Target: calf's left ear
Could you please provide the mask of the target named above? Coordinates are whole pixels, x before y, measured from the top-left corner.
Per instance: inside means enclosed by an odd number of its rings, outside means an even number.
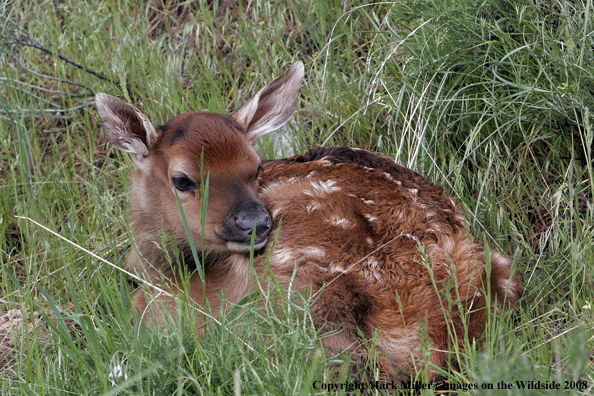
[[[242,127],[249,141],[253,142],[262,136],[271,132],[283,126],[289,119],[295,110],[300,91],[302,86],[304,74],[304,66],[302,62],[297,62],[280,76],[257,92],[251,99],[230,116],[238,125]]]

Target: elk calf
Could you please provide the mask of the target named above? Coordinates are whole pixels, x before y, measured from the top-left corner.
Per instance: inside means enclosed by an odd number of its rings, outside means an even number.
[[[388,380],[408,377],[416,360],[421,359],[421,332],[431,340],[431,364],[443,365],[454,333],[462,340],[465,330],[463,317],[467,317],[469,337],[480,338],[487,316],[487,300],[495,307],[514,304],[523,292],[517,277],[511,274],[511,261],[498,252],[490,251],[491,264],[487,266],[483,244],[475,243],[466,230],[464,216],[452,198],[418,174],[385,157],[363,150],[344,147],[315,149],[287,159],[261,161],[251,143],[285,124],[295,109],[304,73],[301,61],[265,87],[238,110],[229,116],[198,112],[179,115],[157,129],[137,108],[105,94],[97,94],[96,101],[107,138],[119,149],[131,153],[138,169],[131,193],[131,224],[136,246],[128,259],[128,267],[143,274],[154,284],[163,279],[201,305],[205,295],[214,312],[221,312],[221,293],[230,303],[237,303],[250,291],[249,245],[253,237],[257,253],[253,268],[260,278],[264,272],[263,260],[272,253],[269,266],[277,281],[288,287],[296,268],[295,286],[310,296],[318,327],[335,333],[323,340],[326,347],[335,352],[347,350],[361,363],[367,360],[366,342],[378,332],[381,372]],[[203,240],[206,253],[204,281],[195,273],[190,277],[189,288],[184,288],[167,258],[167,248],[159,248],[162,233],[170,234],[185,258],[184,265],[193,266],[191,248],[176,200],[176,191],[180,198],[194,242]],[[205,224],[201,224],[201,173],[210,175],[208,206]],[[140,290],[132,300],[140,311],[147,310],[147,296]],[[175,299],[161,294],[158,301],[174,311]],[[272,239],[282,218],[282,224],[275,251],[270,253]],[[155,308],[151,320],[162,321],[162,312]]]

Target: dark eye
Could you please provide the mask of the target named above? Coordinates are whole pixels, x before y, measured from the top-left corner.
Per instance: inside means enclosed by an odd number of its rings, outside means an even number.
[[[181,191],[185,191],[192,190],[195,186],[194,182],[191,181],[188,177],[184,176],[177,176],[172,178],[173,183],[177,190]]]
[[[263,166],[260,164],[258,164],[258,169],[256,175],[256,179],[261,176],[264,170]]]

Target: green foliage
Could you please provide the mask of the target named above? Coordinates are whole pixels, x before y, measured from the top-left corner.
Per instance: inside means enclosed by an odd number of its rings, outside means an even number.
[[[299,394],[322,393],[312,387],[314,380],[329,382],[353,380],[349,373],[332,370],[349,357],[328,355],[323,350],[306,303],[279,290],[261,290],[200,333],[194,326],[197,312],[189,308],[164,331],[146,326],[131,308],[132,281],[121,270],[128,244],[127,193],[133,167],[130,160],[104,141],[92,100],[94,92],[108,92],[135,104],[157,125],[183,111],[230,112],[297,59],[306,63],[306,83],[295,119],[288,127],[291,148],[299,152],[310,146],[348,144],[379,151],[418,171],[445,188],[465,209],[470,228],[478,239],[510,256],[527,290],[516,310],[490,314],[483,345],[464,339],[441,374],[446,383],[514,383],[518,381],[570,381],[587,386],[561,390],[566,393],[593,393],[594,373],[591,365],[594,299],[594,242],[592,162],[594,73],[592,0],[496,0],[376,2],[308,0],[281,0],[254,2],[125,0],[44,2],[0,1],[0,314],[19,309],[26,325],[14,328],[10,354],[0,347],[0,391],[2,395],[103,394],[107,395],[218,394]],[[275,134],[257,143],[264,158],[283,151]],[[77,245],[68,243],[26,219],[32,219]],[[496,388],[475,393],[519,394]],[[419,381],[426,379],[426,369],[416,374]],[[95,252],[104,262],[80,249]],[[544,393],[527,389],[520,394]]]

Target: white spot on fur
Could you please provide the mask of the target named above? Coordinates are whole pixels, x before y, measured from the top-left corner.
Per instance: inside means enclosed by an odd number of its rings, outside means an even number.
[[[266,195],[277,189],[284,188],[286,183],[286,181],[282,180],[283,181],[274,182],[269,184],[263,188],[262,187],[261,193],[262,195]]]
[[[326,181],[312,181],[310,184],[310,189],[304,190],[303,194],[314,197],[324,197],[327,195],[341,190],[340,187],[336,187],[336,182],[332,180]]]
[[[334,263],[329,266],[330,273],[347,273],[348,271],[349,270],[342,267],[340,267],[338,263]]]
[[[409,189],[409,197],[412,199],[413,203],[420,207],[420,208],[425,209],[427,205],[421,204],[418,201],[418,189]]]
[[[370,222],[374,222],[378,219],[376,217],[366,214],[364,214],[364,217]]]
[[[364,269],[361,271],[364,277],[368,282],[373,283],[376,279],[373,275],[373,273],[367,270]]]
[[[313,211],[321,208],[321,206],[319,203],[315,202],[311,202],[311,203],[307,205],[306,209],[308,213],[312,213]]]
[[[326,167],[334,165],[332,162],[326,159],[328,157],[323,157],[322,159],[315,161],[317,165],[322,165],[320,166]]]
[[[283,207],[281,206],[276,206],[272,211],[272,217],[274,218],[278,217],[278,214],[282,211]]]
[[[345,218],[335,217],[331,219],[326,221],[330,223],[330,224],[334,226],[338,226],[346,229],[352,227],[352,225],[351,221]]]
[[[430,222],[428,227],[426,228],[426,232],[435,234],[436,235],[441,238],[441,237],[445,237],[447,236],[449,238],[447,231],[441,226],[441,223],[435,222]]]
[[[285,247],[280,247],[278,248],[277,248],[274,254],[274,261],[284,265],[291,265],[291,266],[295,264],[295,260],[296,258],[295,253],[291,248]]]
[[[368,238],[367,236],[366,241],[368,245],[373,245],[374,243],[373,239],[369,237]]]
[[[376,203],[372,200],[367,200],[363,198],[360,198],[363,203],[371,205],[375,204]]]
[[[373,282],[383,283],[384,279],[382,278],[380,269],[378,261],[370,257],[367,261],[367,268],[363,271],[364,275],[368,281]]]
[[[325,257],[326,254],[324,249],[320,247],[311,246],[304,249],[303,252],[307,256],[320,259]]]
[[[367,261],[368,265],[372,268],[374,269],[378,269],[379,267],[377,260],[376,260],[373,258],[369,258]]]

